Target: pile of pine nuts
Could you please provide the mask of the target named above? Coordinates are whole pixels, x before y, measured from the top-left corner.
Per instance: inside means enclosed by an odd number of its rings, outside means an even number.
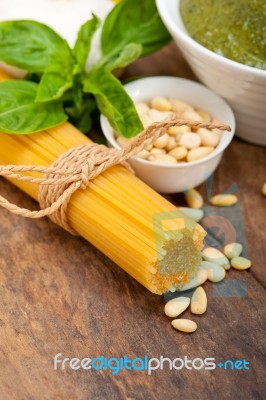
[[[190,162],[202,159],[210,154],[218,146],[221,136],[221,131],[217,129],[209,130],[205,128],[193,129],[185,125],[181,126],[174,126],[168,129],[167,133],[158,138],[155,142],[139,153],[135,156],[152,162],[159,162],[169,164],[174,164],[180,162]],[[162,97],[154,97],[149,104],[144,102],[136,104],[136,108],[145,129],[154,122],[158,122],[166,118],[175,113],[178,118],[186,120],[205,122],[211,122],[218,123],[218,121],[207,112],[203,110],[194,108],[189,104],[177,99]],[[115,133],[114,134],[118,143],[122,148],[126,147],[130,140]]]
[[[246,270],[252,266],[251,261],[241,256],[244,247],[239,243],[229,243],[224,248],[222,252],[215,248],[207,247],[202,252],[202,260],[197,273],[196,277],[191,280],[180,289],[178,289],[180,296],[167,302],[164,309],[166,316],[174,318],[171,323],[174,328],[182,332],[191,333],[196,331],[197,327],[197,323],[189,319],[178,318],[190,305],[190,310],[192,314],[204,314],[207,309],[207,296],[202,286],[207,280],[213,283],[217,283],[222,281],[231,267],[240,271]],[[184,194],[189,207],[181,207],[178,209],[197,222],[201,220],[204,214],[202,209],[204,202],[202,196],[196,189],[190,189]],[[211,197],[210,204],[218,206],[233,206],[238,200],[236,196],[231,194],[222,194]],[[183,295],[190,289],[195,289],[191,298]],[[171,292],[176,292],[177,290],[175,286],[167,288]]]

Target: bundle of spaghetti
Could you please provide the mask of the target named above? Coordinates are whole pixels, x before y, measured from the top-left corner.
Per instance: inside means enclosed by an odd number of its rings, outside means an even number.
[[[200,259],[200,253],[203,243],[205,232],[202,227],[179,212],[174,205],[149,187],[121,165],[117,165],[110,168],[91,181],[85,190],[79,190],[73,194],[70,200],[67,211],[68,220],[75,231],[91,243],[144,286],[153,293],[161,294],[174,285],[182,285],[188,280],[195,276]],[[27,135],[13,135],[0,133],[0,164],[31,165],[49,166],[63,153],[70,149],[79,145],[92,143],[89,139],[69,123],[67,122],[43,132]],[[36,200],[38,196],[39,185],[10,179],[17,186]],[[8,79],[7,74],[0,71],[0,80]],[[30,171],[29,176],[40,177],[39,173]]]

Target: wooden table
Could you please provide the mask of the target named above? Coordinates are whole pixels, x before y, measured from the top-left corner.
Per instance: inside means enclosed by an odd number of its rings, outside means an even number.
[[[266,153],[264,148],[234,140],[224,157],[215,175],[213,193],[221,193],[235,181],[239,187],[238,194],[244,213],[244,219],[249,256],[254,264],[250,271],[244,272],[230,271],[230,277],[243,280],[248,290],[247,297],[224,298],[212,297],[212,283],[205,284],[209,302],[207,314],[201,317],[195,317],[199,327],[195,334],[189,335],[176,332],[163,312],[164,302],[162,297],[151,294],[92,246],[80,238],[73,237],[46,219],[35,221],[24,219],[0,209],[0,366],[0,400],[89,399],[189,399],[265,399],[265,365],[263,355],[265,348],[265,326],[263,316],[265,310],[266,256],[265,245],[266,199],[261,196],[261,187],[266,178]],[[213,357],[217,360],[246,359],[250,364],[250,370],[224,370],[217,367],[214,371],[192,370],[155,371],[150,377],[145,371],[123,371],[113,376],[110,371],[53,370],[53,357],[58,353],[62,353],[62,357],[94,357],[98,356],[115,357],[159,357],[182,358],[186,356],[191,359]],[[141,60],[127,69],[125,76],[142,75],[174,75],[193,78],[193,74],[173,44],[157,54]],[[33,201],[9,183],[0,179],[0,193],[17,203],[28,208],[37,207]],[[200,189],[206,198],[205,190],[203,185]],[[180,197],[171,196],[174,202]]]

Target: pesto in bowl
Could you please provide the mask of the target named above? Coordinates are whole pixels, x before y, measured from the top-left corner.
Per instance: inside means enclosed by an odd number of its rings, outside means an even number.
[[[202,45],[220,55],[240,63],[259,69],[266,70],[266,0],[180,0],[180,13],[185,27],[188,33],[191,37]]]

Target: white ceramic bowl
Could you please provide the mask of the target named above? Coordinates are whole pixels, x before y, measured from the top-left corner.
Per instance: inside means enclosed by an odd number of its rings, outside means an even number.
[[[134,158],[130,160],[132,166],[138,177],[159,192],[164,193],[169,193],[182,192],[190,188],[197,186],[207,179],[214,171],[222,158],[223,152],[233,138],[235,129],[235,121],[233,113],[231,109],[223,99],[199,83],[185,79],[172,77],[152,77],[140,79],[129,83],[124,87],[128,93],[135,102],[149,102],[153,97],[158,96],[174,97],[189,103],[194,107],[204,109],[221,122],[230,125],[232,131],[223,133],[219,144],[215,150],[208,156],[200,160],[188,163],[180,162],[177,164],[166,164],[144,160],[140,158]],[[101,127],[109,145],[118,149],[120,148],[113,135],[113,130],[108,121],[102,114],[101,117]]]
[[[236,134],[243,139],[256,144],[266,145],[266,71],[261,70],[247,66],[241,64],[223,57],[209,50],[198,43],[188,35],[183,25],[179,11],[179,0],[156,0],[158,11],[164,23],[197,77],[209,87],[227,100],[235,112],[237,124],[237,130]]]

